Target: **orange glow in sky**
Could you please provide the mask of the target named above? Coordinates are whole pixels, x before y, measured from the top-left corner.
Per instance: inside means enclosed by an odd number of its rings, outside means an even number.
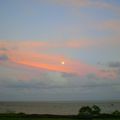
[[[66,63],[63,61],[61,61],[61,64],[64,65]]]

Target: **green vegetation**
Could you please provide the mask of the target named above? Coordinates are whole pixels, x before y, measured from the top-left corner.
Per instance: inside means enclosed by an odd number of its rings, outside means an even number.
[[[101,110],[97,105],[93,105],[92,108],[92,114],[95,115],[99,115],[101,111]]]
[[[87,116],[92,114],[92,110],[89,106],[86,106],[82,107],[79,111],[79,115],[83,115]]]
[[[112,115],[119,116],[120,116],[120,111],[117,110],[113,112]]]
[[[114,116],[111,114],[102,114],[98,116],[91,116],[87,115],[81,116],[83,115],[79,116],[81,115],[39,115],[35,114],[31,115],[27,115],[22,113],[18,114],[14,113],[8,113],[4,114],[0,114],[0,120],[120,120],[120,116]]]
[[[90,115],[95,116],[100,115],[101,109],[96,105],[91,106],[93,107],[85,106],[81,108],[80,108],[78,116],[79,115],[80,115],[89,116],[87,115],[92,116]]]
[[[69,118],[56,118],[58,119],[54,118],[13,118],[15,117],[9,118],[3,117],[1,118],[0,119],[1,120],[87,120],[85,119],[69,119],[71,118],[67,119]],[[100,118],[102,119],[91,119],[94,120],[120,120],[120,118],[116,119],[118,118],[113,119],[115,118],[108,119],[104,119]],[[89,120],[89,119],[88,118],[88,120]]]
[[[54,118],[13,118],[15,117],[9,118],[3,117],[1,118],[0,119],[1,120],[74,120],[76,119],[72,119],[62,118],[56,118],[58,119]]]

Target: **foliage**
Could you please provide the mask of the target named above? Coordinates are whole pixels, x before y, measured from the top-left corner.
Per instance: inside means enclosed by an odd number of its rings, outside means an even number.
[[[91,106],[93,107],[86,106],[82,107],[79,111],[79,115],[87,115],[85,116],[90,115],[99,115],[101,111],[101,109],[96,105]]]
[[[117,110],[113,112],[112,115],[117,115],[115,116],[119,115],[120,117],[120,111]]]
[[[92,114],[95,115],[99,115],[101,111],[101,110],[97,105],[93,105],[92,108]]]
[[[89,106],[86,106],[82,107],[79,111],[79,115],[91,115],[92,114],[92,110]]]

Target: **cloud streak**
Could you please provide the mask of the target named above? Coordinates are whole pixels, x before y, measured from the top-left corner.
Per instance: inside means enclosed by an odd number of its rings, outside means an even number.
[[[120,68],[120,62],[110,62],[108,65],[109,67],[116,68]]]
[[[51,44],[51,47],[49,43],[44,44],[46,43],[42,42],[44,43],[38,42],[23,42],[25,41],[20,42],[16,41],[18,42],[8,43],[4,43],[4,46],[6,46],[7,51],[1,51],[3,52],[1,55],[1,60],[4,61],[9,58],[9,61],[14,63],[30,67],[42,69],[47,69],[47,70],[60,72],[71,73],[81,76],[86,76],[84,75],[90,74],[92,73],[97,75],[100,77],[105,77],[109,76],[109,73],[104,72],[104,73],[102,72],[94,66],[88,65],[88,64],[83,62],[79,60],[79,61],[65,57],[65,56],[53,54],[44,54],[36,49],[36,47],[46,47],[47,49],[51,49],[55,50],[55,49]],[[63,46],[72,48],[76,48],[80,47],[76,45],[81,45],[82,48],[83,46],[87,46],[91,43],[84,42],[80,42],[70,41],[66,43],[68,44],[63,44],[64,45]],[[61,63],[61,61],[64,61],[65,63],[63,66]],[[61,47],[62,44],[61,43],[60,46]],[[58,45],[59,47],[59,44],[57,44]],[[91,44],[93,44],[92,42]],[[4,56],[3,54],[4,52]]]
[[[50,3],[52,1],[54,3],[60,5],[64,5],[73,7],[77,7],[82,8],[82,7],[87,8],[92,8],[107,9],[113,11],[118,14],[119,14],[120,11],[119,6],[118,6],[115,4],[109,3],[104,1],[100,1],[96,0],[97,1],[93,0],[73,0],[75,1],[71,0],[59,0],[61,1],[57,0],[51,0]],[[48,0],[45,0],[45,2],[49,2]]]

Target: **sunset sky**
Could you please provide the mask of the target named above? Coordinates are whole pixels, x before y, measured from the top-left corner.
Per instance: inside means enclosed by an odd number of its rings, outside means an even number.
[[[81,100],[79,101],[87,100],[85,101],[94,100],[120,100],[120,0],[0,0],[0,101],[23,101],[28,100],[33,101],[70,100]]]

